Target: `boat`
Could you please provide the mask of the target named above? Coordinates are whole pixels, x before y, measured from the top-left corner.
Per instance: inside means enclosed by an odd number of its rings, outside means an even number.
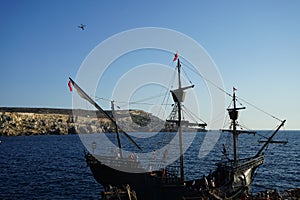
[[[72,85],[76,90],[80,96],[94,106],[99,111],[105,114],[108,119],[113,123],[115,127],[118,145],[118,151],[116,155],[110,156],[97,155],[90,152],[85,152],[85,159],[96,181],[106,188],[111,186],[119,188],[123,188],[125,185],[129,185],[136,193],[138,199],[181,199],[187,193],[187,189],[184,177],[184,166],[182,142],[182,127],[188,127],[184,125],[191,125],[196,126],[203,130],[206,125],[206,123],[197,124],[182,120],[182,103],[184,100],[186,90],[194,87],[194,85],[182,87],[181,78],[181,66],[179,58],[177,58],[178,88],[170,91],[174,101],[173,115],[176,115],[177,119],[173,116],[167,123],[175,125],[175,129],[179,134],[180,166],[166,166],[162,163],[151,163],[155,166],[153,171],[143,167],[140,162],[133,156],[129,158],[123,155],[122,154],[122,146],[120,138],[120,134],[124,134],[139,150],[142,150],[140,146],[124,131],[118,125],[115,119],[101,108],[72,78],[69,78],[69,87]],[[114,112],[114,101],[111,101],[111,108],[113,114]]]
[[[186,90],[195,87],[193,85],[182,87],[181,78],[181,66],[180,59],[175,55],[177,61],[178,83],[178,88],[170,91],[174,101],[173,116],[168,122],[174,124],[179,137],[178,142],[179,154],[179,166],[166,165],[163,163],[152,163],[157,166],[153,170],[141,165],[141,162],[133,155],[128,158],[122,152],[122,147],[120,134],[124,134],[129,140],[138,150],[142,151],[142,149],[117,123],[113,116],[114,110],[114,101],[111,102],[112,116],[103,110],[91,97],[87,95],[71,77],[68,84],[74,86],[79,95],[107,117],[114,125],[118,144],[118,149],[115,155],[98,155],[93,152],[85,152],[85,159],[96,181],[106,188],[110,187],[123,188],[128,184],[131,189],[135,191],[137,199],[149,200],[170,199],[174,200],[179,199],[200,199],[204,198],[215,199],[237,199],[249,192],[255,171],[264,161],[264,156],[263,152],[267,145],[271,143],[274,136],[284,124],[285,119],[273,134],[265,142],[257,154],[249,158],[239,159],[237,151],[238,135],[244,133],[252,134],[255,132],[249,132],[242,130],[237,130],[238,111],[245,108],[238,108],[236,105],[236,96],[234,90],[232,95],[234,106],[228,110],[229,115],[232,122],[232,129],[227,131],[233,133],[234,155],[233,160],[229,157],[228,152],[224,149],[223,155],[226,159],[218,163],[215,171],[206,177],[204,176],[194,180],[185,180],[184,163],[182,137],[184,124],[190,124],[182,119],[182,104],[184,100]],[[197,124],[203,132],[207,123]],[[209,183],[213,180],[213,184]]]
[[[237,107],[236,89],[233,87],[233,93],[232,97],[233,107],[227,109],[231,123],[231,129],[223,129],[222,132],[228,132],[232,133],[233,137],[233,158],[230,157],[225,145],[223,143],[223,159],[215,165],[217,165],[216,170],[208,176],[209,180],[214,182],[213,195],[221,199],[234,199],[242,197],[249,193],[256,169],[263,164],[265,155],[263,153],[266,147],[271,143],[277,143],[286,144],[286,141],[277,141],[273,140],[274,137],[287,120],[281,120],[280,124],[270,137],[265,140],[260,140],[259,142],[264,144],[255,155],[245,158],[239,158],[238,151],[238,138],[240,134],[256,134],[256,132],[254,131],[238,130],[238,122],[237,124],[239,110],[244,110],[246,107]]]

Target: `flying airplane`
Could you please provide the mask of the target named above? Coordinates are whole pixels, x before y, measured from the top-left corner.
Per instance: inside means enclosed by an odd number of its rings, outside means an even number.
[[[83,30],[85,30],[86,26],[87,25],[82,24],[79,26],[77,27]]]

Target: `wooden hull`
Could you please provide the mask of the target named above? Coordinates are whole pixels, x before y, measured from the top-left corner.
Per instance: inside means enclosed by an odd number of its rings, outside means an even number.
[[[110,186],[114,186],[119,188],[123,188],[124,186],[129,185],[132,190],[136,192],[138,199],[143,199],[147,200],[154,199],[170,199],[174,200],[179,199],[184,195],[186,189],[184,185],[180,183],[179,178],[175,177],[163,177],[162,171],[155,171],[151,173],[146,171],[146,170],[135,165],[133,165],[131,169],[129,168],[124,169],[124,167],[118,169],[117,166],[111,167],[98,160],[90,154],[86,154],[86,160],[96,181],[106,188]],[[125,159],[124,161],[119,160],[118,163],[124,162],[126,166],[127,162]],[[131,170],[133,172],[127,172]]]
[[[215,184],[215,191],[214,189],[215,194],[219,196],[224,199],[234,199],[247,193],[248,193],[251,187],[253,176],[257,167],[263,164],[264,156],[260,156],[256,158],[251,158],[240,160],[236,167],[233,162],[223,162],[218,164],[216,171],[212,175],[213,180],[214,178]]]

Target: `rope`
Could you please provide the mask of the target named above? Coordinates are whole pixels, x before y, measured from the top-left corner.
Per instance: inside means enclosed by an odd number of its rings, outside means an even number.
[[[197,75],[201,77],[203,79],[211,84],[215,87],[229,96],[232,97],[232,95],[223,89],[219,86],[214,83],[200,74],[199,72],[187,65],[183,63],[182,64],[184,65],[193,72]]]
[[[157,95],[149,97],[135,101],[131,102],[127,102],[130,104],[138,104],[143,102],[144,101],[148,100],[152,100],[152,99],[160,97],[164,95],[165,94],[161,94]],[[149,105],[153,105],[155,104],[151,104]]]
[[[241,105],[239,106],[243,106],[243,105],[237,98],[236,101]]]
[[[190,78],[188,76],[184,68],[182,68],[182,70],[184,73],[190,84],[192,84],[192,82]]]
[[[244,99],[240,97],[236,97],[243,101],[247,104],[262,112],[267,115],[281,122],[284,121],[267,112],[252,104]]]
[[[253,130],[249,128],[246,126],[246,125],[239,123],[238,126],[243,130]]]
[[[110,99],[102,98],[104,97],[99,97],[95,96],[95,99],[96,101],[101,100],[111,102],[111,100]]]
[[[185,110],[183,110],[186,114],[190,116],[196,123],[198,121],[196,120],[194,119],[196,118],[202,122],[205,123],[205,121],[200,118],[196,115],[190,110],[186,107],[184,105]]]
[[[129,102],[121,101],[115,101],[115,103],[123,104],[122,105],[123,108],[123,105],[134,104],[149,105],[157,105],[153,103],[142,102],[148,100],[152,100],[159,97],[166,95],[164,94],[160,94],[158,95],[157,95],[146,98],[135,101],[130,102],[129,100]],[[105,98],[99,97],[94,98],[98,101],[99,100],[107,101],[108,102],[112,102],[110,101],[112,100],[108,99]],[[172,105],[170,104],[160,104],[163,105]]]
[[[197,71],[184,63],[181,63],[184,65],[193,72],[197,75],[201,77],[203,79],[211,84],[218,89],[223,92],[227,95],[231,97],[233,97],[232,95],[219,86],[215,84],[211,81],[203,76]],[[254,105],[244,99],[240,97],[236,97],[241,100],[247,104],[253,107],[263,113],[281,122],[284,121],[280,119],[269,113]]]
[[[165,95],[164,97],[161,105],[165,105],[164,110],[166,110],[167,105],[171,105],[173,104],[168,104],[163,102],[168,102],[170,97],[169,93],[171,89],[172,82],[174,82],[176,74],[177,73],[173,73],[173,75],[170,81],[168,86],[168,90],[166,90]],[[159,115],[162,111],[162,108],[160,108],[158,112]],[[165,119],[165,112],[163,116]]]
[[[231,94],[210,80],[201,75],[200,73],[190,66],[184,62],[181,61],[182,66],[183,65],[192,72],[194,73],[200,77],[204,80],[212,85],[216,88],[230,97],[234,97]],[[242,104],[238,99],[242,101],[256,109],[261,112],[281,122],[284,121],[267,112],[258,107],[251,103],[240,97],[235,97],[241,106]],[[163,96],[163,94],[159,94],[161,95],[154,96],[140,100],[133,102],[123,102],[123,103],[130,104],[128,103],[135,104],[154,105],[156,104],[145,103],[141,103],[141,101],[143,101],[151,99],[158,97]],[[167,97],[167,102],[169,99],[170,95],[168,95],[169,91],[166,91],[163,101],[164,103]],[[171,89],[172,82],[174,82],[175,76],[176,75],[174,72],[173,76],[170,81],[169,88]],[[183,71],[185,75],[190,82],[191,84],[191,81],[187,75],[186,71],[183,68]],[[96,97],[96,99],[100,99],[106,101],[111,101],[111,100],[99,97]],[[169,104],[165,104],[166,106]],[[121,103],[121,102],[117,101],[120,103]],[[165,105],[163,104],[162,104],[160,105]]]

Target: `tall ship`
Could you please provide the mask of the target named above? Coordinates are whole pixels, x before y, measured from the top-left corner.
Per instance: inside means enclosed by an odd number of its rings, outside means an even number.
[[[174,200],[179,199],[201,199],[205,198],[214,199],[237,199],[248,193],[252,183],[255,170],[264,163],[264,156],[263,152],[267,145],[273,142],[273,138],[286,121],[284,120],[274,133],[265,142],[259,151],[253,157],[240,159],[238,157],[238,135],[244,133],[253,133],[237,129],[238,110],[245,109],[236,107],[236,101],[235,90],[232,95],[233,101],[233,108],[229,108],[228,111],[231,121],[231,129],[222,131],[230,131],[233,135],[234,155],[232,159],[224,146],[223,155],[223,160],[217,164],[216,169],[206,177],[205,176],[192,180],[186,180],[185,176],[184,165],[183,134],[185,125],[190,123],[182,119],[183,109],[183,104],[186,90],[194,87],[193,85],[184,87],[182,86],[181,77],[181,64],[178,55],[174,54],[177,62],[178,84],[178,88],[170,91],[172,97],[174,102],[174,108],[167,123],[173,124],[178,135],[178,144],[176,144],[179,150],[179,166],[167,165],[163,162],[158,163],[152,162],[156,167],[152,169],[151,166],[145,167],[133,153],[130,157],[124,155],[121,138],[122,133],[136,148],[138,152],[143,150],[138,143],[119,126],[114,117],[103,110],[73,79],[69,78],[69,84],[73,86],[81,97],[92,105],[109,119],[115,127],[118,148],[115,155],[100,155],[96,153],[87,151],[85,154],[86,161],[96,181],[103,186],[106,190],[112,187],[121,188],[129,184],[131,189],[135,191],[137,199],[149,200],[170,199]],[[201,130],[205,130],[206,123],[192,124],[195,125]],[[112,101],[111,108],[114,114],[114,104]],[[215,182],[213,184],[208,183],[208,179]]]
[[[265,143],[259,150],[256,154],[250,157],[243,158],[239,158],[238,149],[238,139],[240,134],[257,134],[253,131],[239,130],[238,127],[238,122],[237,124],[239,110],[245,109],[245,107],[237,107],[236,89],[233,87],[232,103],[233,107],[227,109],[231,123],[230,128],[232,129],[222,130],[224,132],[230,132],[233,137],[233,154],[232,152],[233,157],[231,157],[225,145],[223,143],[222,161],[217,163],[217,168],[213,173],[209,175],[209,179],[214,181],[214,189],[212,195],[219,199],[235,199],[240,197],[249,193],[256,169],[263,164],[265,156],[264,153],[265,148],[271,143],[286,143],[286,141],[277,141],[273,140],[274,137],[280,129],[284,124],[286,120],[282,120],[280,124],[277,128],[268,139],[260,142]]]

